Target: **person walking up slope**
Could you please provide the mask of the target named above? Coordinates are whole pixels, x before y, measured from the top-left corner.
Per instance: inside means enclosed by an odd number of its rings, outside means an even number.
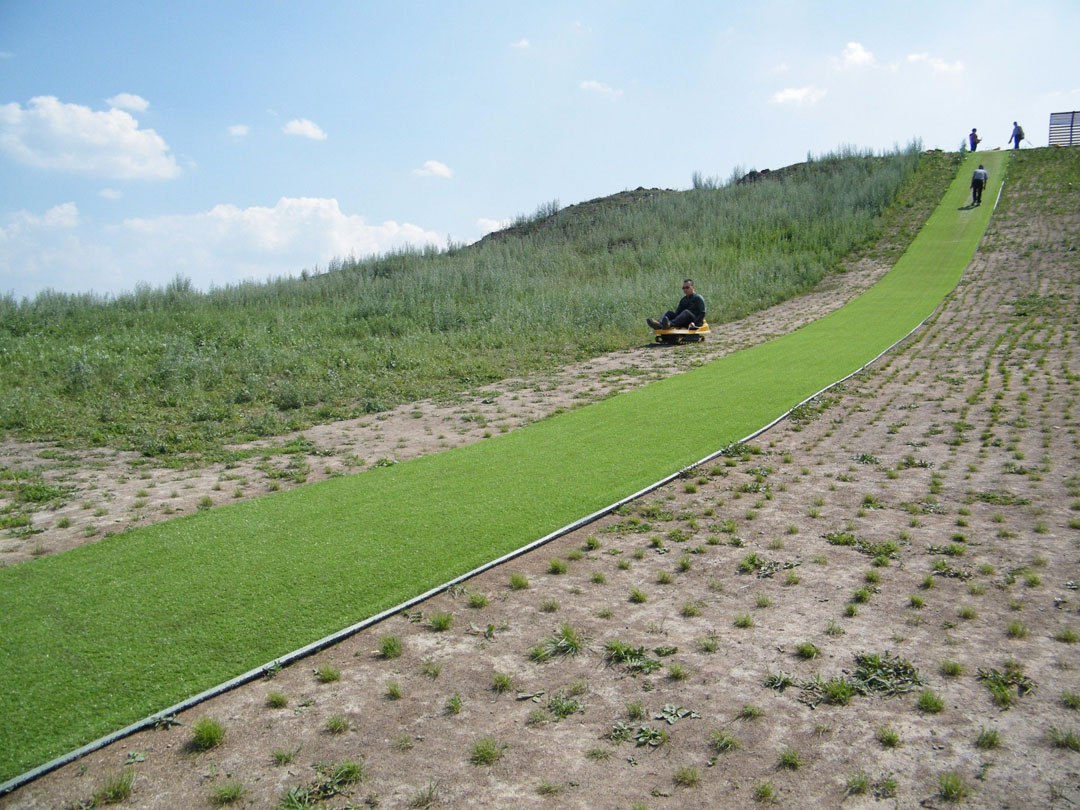
[[[981,163],[973,174],[971,182],[972,196],[972,205],[976,206],[981,205],[982,192],[985,188],[988,181],[988,173]]]
[[[970,152],[976,152],[978,145],[982,139],[977,135],[976,128],[973,128],[969,134]]]

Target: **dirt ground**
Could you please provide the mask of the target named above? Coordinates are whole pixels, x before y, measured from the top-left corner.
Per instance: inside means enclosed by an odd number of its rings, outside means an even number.
[[[1000,215],[956,292],[928,324],[874,366],[756,439],[749,452],[728,456],[622,510],[266,679],[230,692],[178,717],[178,725],[131,736],[0,799],[1,810],[87,807],[119,773],[135,778],[122,808],[196,808],[231,802],[238,807],[652,808],[1073,807],[1080,801],[1080,507],[1076,245],[1080,214],[1066,220]],[[487,388],[454,405],[417,404],[380,418],[304,432],[306,439],[333,454],[308,457],[310,480],[347,469],[346,456],[402,458],[470,441],[656,378],[791,328],[847,299],[857,286],[850,274],[842,284],[723,331],[706,348],[635,349],[544,377]],[[111,509],[96,519],[101,528],[163,518],[165,501],[189,511],[202,496],[229,501],[234,473],[244,479],[239,498],[266,492],[268,480],[252,467],[122,481],[126,460],[118,455],[85,476],[86,498]],[[50,528],[31,538],[49,553],[85,540],[85,512],[71,511],[74,533]],[[225,738],[206,752],[192,747],[194,725],[203,717],[220,722]],[[858,669],[857,655],[888,654],[876,680]],[[185,492],[174,499],[132,494],[172,489]],[[8,445],[5,463],[34,454]],[[3,553],[12,562],[34,552],[17,547]]]

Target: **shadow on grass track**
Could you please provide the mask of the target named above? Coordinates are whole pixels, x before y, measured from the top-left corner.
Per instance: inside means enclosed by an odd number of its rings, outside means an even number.
[[[11,776],[438,585],[641,489],[768,423],[800,401],[865,364],[916,327],[957,283],[988,223],[993,205],[963,211],[975,158],[970,158],[908,251],[879,283],[843,308],[791,334],[651,385],[477,444],[144,528],[0,571],[0,780]],[[992,174],[987,200],[996,198],[1008,155],[979,155]]]

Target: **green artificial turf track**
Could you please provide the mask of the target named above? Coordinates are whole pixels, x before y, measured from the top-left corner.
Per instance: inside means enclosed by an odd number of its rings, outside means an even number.
[[[0,570],[0,775],[1,781],[409,598],[592,513],[753,432],[802,400],[867,363],[925,319],[955,286],[985,230],[1006,166],[1006,153],[970,156],[912,246],[879,283],[843,308],[791,334],[677,376],[473,445],[149,526],[59,554]],[[986,163],[992,177],[982,208],[965,210],[970,174],[978,160]]]

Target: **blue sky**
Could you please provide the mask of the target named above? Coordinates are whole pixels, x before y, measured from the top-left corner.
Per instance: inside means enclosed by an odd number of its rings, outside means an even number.
[[[847,144],[882,151],[919,137],[926,148],[956,149],[973,126],[985,137],[982,149],[1003,146],[1016,119],[1034,145],[1045,146],[1050,112],[1080,109],[1080,3],[1070,0],[875,3],[774,0],[759,2],[347,2],[343,0],[171,2],[0,0],[0,292],[31,297],[42,289],[115,294],[185,276],[201,289],[324,267],[331,257],[381,252],[412,244],[473,241],[507,220],[554,199],[565,205],[639,186],[687,188],[695,171],[727,180],[735,168],[777,168]]]

